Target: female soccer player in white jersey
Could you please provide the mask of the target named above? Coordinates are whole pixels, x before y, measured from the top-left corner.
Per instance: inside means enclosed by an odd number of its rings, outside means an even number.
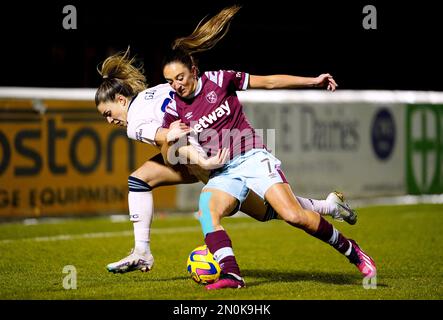
[[[210,178],[201,193],[199,203],[199,218],[207,246],[221,266],[221,275],[218,281],[205,287],[209,290],[228,288],[242,288],[245,284],[233,251],[230,238],[221,225],[221,219],[229,214],[242,203],[250,189],[266,200],[286,222],[327,243],[349,259],[366,278],[376,276],[375,262],[361,250],[354,240],[348,239],[318,213],[309,208],[303,208],[289,186],[280,168],[281,162],[266,150],[265,146],[247,119],[235,91],[250,88],[260,88],[271,89],[278,88],[325,87],[329,90],[335,90],[336,84],[331,75],[324,74],[316,78],[307,78],[287,75],[255,76],[244,72],[226,71],[205,72],[200,75],[192,54],[210,49],[226,34],[231,20],[240,8],[235,6],[225,9],[205,23],[200,23],[190,36],[178,39],[174,42],[171,53],[165,59],[163,73],[165,78],[177,94],[174,101],[167,107],[163,128],[169,128],[172,122],[179,120],[188,126],[197,137],[199,143],[208,156],[229,148],[230,159],[223,167],[211,171]],[[185,146],[179,149],[191,158],[194,152],[192,146]]]
[[[99,72],[103,78],[103,82],[97,90],[95,100],[98,110],[109,123],[127,127],[127,134],[129,138],[153,145],[160,149],[169,130],[161,128],[166,108],[171,101],[174,92],[167,82],[148,89],[141,66],[136,66],[134,58],[130,58],[128,51],[107,58],[103,63]],[[130,219],[133,223],[135,244],[131,254],[118,261],[107,266],[108,271],[122,273],[135,270],[148,271],[152,268],[154,261],[150,248],[150,228],[153,215],[153,205],[152,188],[169,185],[194,183],[198,181],[196,174],[205,183],[208,179],[208,171],[200,170],[194,165],[192,170],[195,174],[190,173],[185,165],[178,165],[171,167],[164,164],[162,155],[158,154],[147,161],[130,175],[128,179],[129,190],[128,199]],[[331,193],[326,200],[319,200],[299,198],[300,202],[307,207],[315,209],[338,220],[345,220],[349,223],[355,223],[356,215],[351,211],[344,210],[340,205],[346,205],[337,193]],[[251,192],[241,208],[243,212],[260,221],[265,221],[276,218],[275,211],[255,194]],[[207,170],[219,165],[220,159],[215,156],[198,163]],[[177,124],[177,129],[184,125]]]

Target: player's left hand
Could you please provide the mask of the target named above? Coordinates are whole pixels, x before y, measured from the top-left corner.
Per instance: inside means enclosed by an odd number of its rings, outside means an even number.
[[[325,74],[322,74],[315,78],[315,87],[323,88],[327,87],[325,88],[329,91],[335,91],[338,86],[334,79],[333,78],[329,73]]]

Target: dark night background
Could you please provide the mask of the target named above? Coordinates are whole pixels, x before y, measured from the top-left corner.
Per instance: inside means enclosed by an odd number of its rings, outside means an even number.
[[[1,86],[70,87],[97,87],[101,81],[95,67],[110,54],[131,47],[131,52],[144,62],[148,81],[152,85],[162,82],[161,67],[162,58],[174,38],[189,35],[203,16],[214,14],[228,5],[239,4],[244,5],[232,23],[230,32],[213,50],[198,56],[201,70],[226,69],[239,70],[261,75],[279,73],[312,76],[325,72],[332,73],[342,89],[443,90],[442,71],[443,71],[441,41],[443,37],[442,17],[437,2],[347,1],[200,1],[151,1],[147,0],[127,1],[62,1],[40,1],[28,2],[18,1],[1,5],[1,57],[3,73],[0,82]],[[367,3],[377,7],[377,30],[366,30],[361,26],[364,15],[362,9]],[[62,12],[64,6],[69,4],[77,7],[77,30],[65,30],[61,24],[65,16]]]

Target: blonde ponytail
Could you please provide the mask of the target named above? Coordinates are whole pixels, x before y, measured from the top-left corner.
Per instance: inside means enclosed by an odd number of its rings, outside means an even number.
[[[102,102],[113,101],[116,94],[121,94],[129,98],[139,93],[147,88],[146,79],[143,73],[143,65],[135,66],[135,57],[129,58],[129,48],[124,52],[118,53],[109,57],[102,63],[101,68],[97,68],[98,73],[102,76],[103,80],[96,93],[96,105]]]

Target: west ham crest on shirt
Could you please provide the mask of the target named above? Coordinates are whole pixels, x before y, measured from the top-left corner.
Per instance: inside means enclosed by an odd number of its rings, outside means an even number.
[[[217,94],[213,91],[209,92],[206,96],[206,98],[208,102],[213,104],[216,103],[217,99]]]

